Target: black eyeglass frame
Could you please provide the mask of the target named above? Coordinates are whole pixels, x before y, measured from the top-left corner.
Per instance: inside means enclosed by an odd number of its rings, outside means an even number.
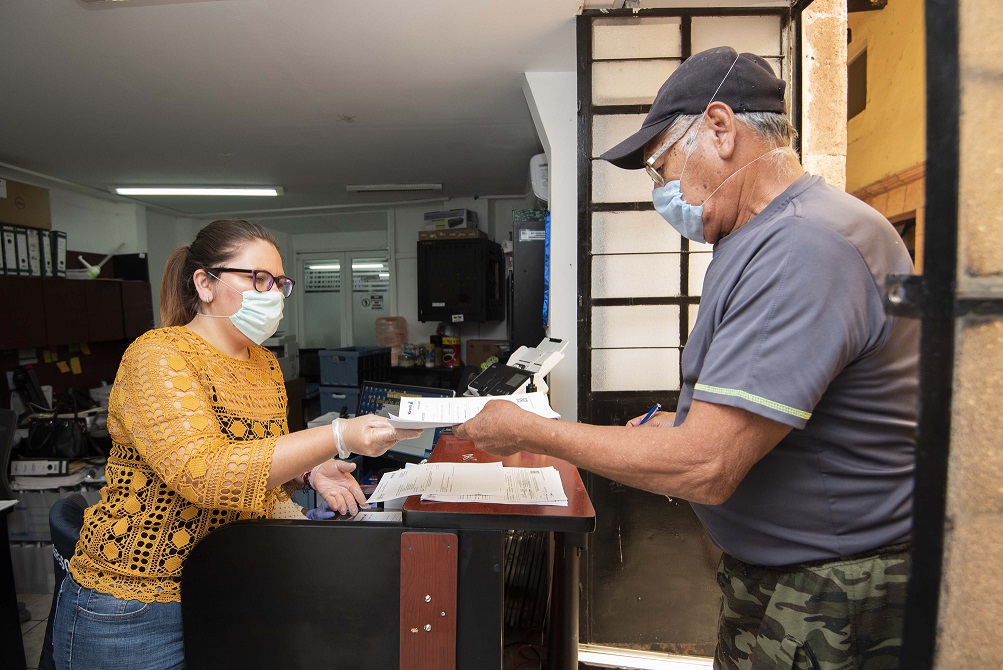
[[[285,298],[290,296],[295,286],[295,280],[283,275],[277,277],[265,270],[222,267],[215,267],[213,268],[206,268],[206,272],[212,273],[214,272],[219,273],[226,272],[250,274],[252,278],[252,284],[255,291],[264,293],[272,290],[273,286],[277,285]],[[266,288],[262,290],[258,288],[258,275],[265,275],[269,278]]]

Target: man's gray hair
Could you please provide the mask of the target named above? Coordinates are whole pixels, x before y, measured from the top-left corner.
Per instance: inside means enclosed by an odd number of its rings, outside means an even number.
[[[758,135],[766,142],[775,148],[791,146],[797,136],[797,132],[785,114],[773,112],[748,112],[746,113],[736,113],[736,118],[747,125],[752,131]]]
[[[793,143],[797,136],[797,132],[785,114],[773,112],[748,112],[735,114],[736,119],[743,123],[748,127],[765,142],[774,148],[790,147]],[[681,115],[674,120],[661,135],[664,139],[657,144],[660,146],[671,145],[683,138],[695,126],[702,115]],[[682,150],[686,151],[696,140],[696,133],[688,136]]]

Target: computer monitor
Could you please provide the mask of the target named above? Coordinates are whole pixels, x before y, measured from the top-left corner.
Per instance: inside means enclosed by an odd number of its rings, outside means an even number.
[[[401,397],[424,397],[431,398],[454,397],[456,391],[440,388],[412,386],[381,382],[364,381],[361,388],[357,415],[374,414],[385,416],[391,414],[398,415]],[[431,452],[443,428],[425,429],[419,438],[398,442],[386,455],[410,462],[417,462],[427,457]]]

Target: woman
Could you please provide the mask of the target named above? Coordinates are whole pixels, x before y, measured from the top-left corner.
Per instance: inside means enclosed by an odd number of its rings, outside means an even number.
[[[59,593],[54,628],[54,657],[58,668],[172,668],[184,666],[180,598],[181,573],[189,551],[201,538],[224,524],[241,519],[269,518],[277,504],[288,500],[287,488],[310,481],[335,510],[355,512],[366,499],[349,473],[355,466],[330,459],[350,453],[379,456],[401,439],[415,438],[421,431],[395,430],[383,417],[369,416],[336,420],[333,424],[287,434],[285,388],[277,359],[261,345],[279,327],[284,299],[290,295],[295,282],[285,276],[276,242],[263,227],[243,221],[214,221],[200,231],[191,245],[177,249],[167,261],[161,289],[161,327],[143,334],[124,353],[109,400],[108,429],[113,441],[100,501],[86,511],[80,539]]]

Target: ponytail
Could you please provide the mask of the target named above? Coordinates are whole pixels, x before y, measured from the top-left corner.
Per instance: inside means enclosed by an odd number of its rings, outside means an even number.
[[[160,309],[161,323],[163,327],[184,325],[188,323],[194,318],[198,299],[195,292],[192,274],[187,272],[185,266],[189,253],[190,245],[185,245],[172,252],[166,263],[161,284],[160,299]],[[194,294],[195,300],[191,300]]]

